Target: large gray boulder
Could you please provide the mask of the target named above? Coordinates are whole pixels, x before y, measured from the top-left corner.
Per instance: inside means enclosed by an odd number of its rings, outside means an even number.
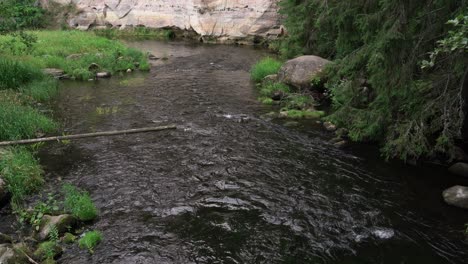
[[[467,209],[468,209],[468,187],[460,186],[457,185],[445,190],[443,193],[443,197],[445,202],[451,205],[462,208]]]
[[[468,165],[467,163],[459,162],[454,164],[449,168],[449,172],[453,173],[454,174],[459,176],[466,177],[468,178]]]
[[[317,56],[310,55],[306,56],[302,56],[288,61],[283,65],[279,71],[278,76],[278,80],[286,84],[291,85],[298,88],[306,88],[310,87],[312,79],[317,76],[330,61]]]

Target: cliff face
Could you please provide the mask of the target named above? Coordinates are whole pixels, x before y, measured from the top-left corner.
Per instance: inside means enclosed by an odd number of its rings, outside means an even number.
[[[276,35],[281,32],[279,18],[277,0],[53,0],[62,4],[74,4],[83,12],[70,20],[70,25],[82,29],[87,29],[91,27],[108,26],[118,27],[143,26],[155,28],[174,27],[189,30],[193,29],[197,33],[203,36],[223,37],[222,36],[240,38],[250,36],[265,36]]]

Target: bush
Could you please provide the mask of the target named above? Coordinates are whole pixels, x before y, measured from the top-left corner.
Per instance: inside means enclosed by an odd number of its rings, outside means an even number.
[[[39,163],[27,149],[23,148],[9,148],[5,150],[0,150],[0,172],[6,183],[8,191],[12,194],[12,203],[18,207],[25,196],[37,190],[43,183],[42,173],[43,173],[42,169]]]
[[[45,133],[54,131],[57,127],[56,123],[29,106],[25,106],[7,102],[2,102],[0,99],[0,140],[18,140],[18,139],[35,137],[37,132],[43,132]]]
[[[70,212],[75,217],[82,221],[89,221],[95,219],[97,216],[97,209],[88,193],[83,191],[78,190],[75,186],[69,184],[65,184],[63,188],[65,195],[64,206],[65,210]]]
[[[255,82],[259,82],[263,80],[266,76],[274,74],[276,74],[279,70],[282,64],[279,61],[268,57],[261,60],[254,65],[251,70],[251,79],[255,81]]]
[[[0,3],[0,33],[2,33],[28,28],[41,28],[44,24],[44,11],[39,7],[35,5],[37,1],[33,0],[2,0]]]
[[[102,241],[102,234],[98,231],[91,231],[86,233],[85,233],[83,237],[79,239],[78,243],[79,243],[80,248],[84,249],[88,249],[91,254],[94,252],[94,248]]]

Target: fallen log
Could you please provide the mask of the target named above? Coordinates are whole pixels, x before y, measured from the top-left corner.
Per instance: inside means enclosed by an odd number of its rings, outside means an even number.
[[[70,135],[57,136],[40,138],[32,139],[28,139],[12,141],[8,141],[0,142],[0,146],[4,146],[26,144],[30,144],[42,142],[56,141],[76,139],[95,137],[108,136],[120,135],[140,133],[177,129],[177,125],[170,125],[166,126],[152,127],[133,129],[124,130],[116,131],[110,131],[90,133]]]

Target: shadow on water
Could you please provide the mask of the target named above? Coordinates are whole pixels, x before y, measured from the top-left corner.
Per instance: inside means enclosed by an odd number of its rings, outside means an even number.
[[[467,245],[463,240],[462,229],[468,215],[463,211],[446,206],[441,200],[441,190],[451,184],[447,174],[440,170],[423,170],[384,162],[375,156],[377,152],[358,149],[343,151],[328,143],[326,134],[315,124],[306,122],[297,128],[286,128],[278,121],[270,122],[259,117],[270,110],[258,103],[248,72],[251,65],[266,53],[251,48],[227,46],[211,46],[143,41],[130,45],[170,59],[158,63],[149,74],[135,73],[127,76],[94,82],[64,82],[56,107],[57,118],[63,121],[66,133],[72,133],[132,128],[175,123],[181,127],[175,131],[79,140],[65,146],[51,144],[40,156],[52,177],[60,177],[89,191],[100,210],[100,218],[91,227],[103,231],[105,239],[92,256],[74,246],[64,253],[60,263],[426,263],[463,263],[467,257]],[[49,189],[58,188],[54,180]]]

